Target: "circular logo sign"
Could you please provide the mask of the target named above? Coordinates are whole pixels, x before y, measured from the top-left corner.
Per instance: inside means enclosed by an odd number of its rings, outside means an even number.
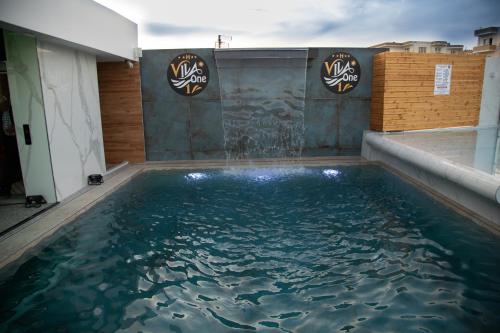
[[[185,96],[193,96],[202,92],[208,84],[209,78],[209,71],[206,63],[200,56],[190,53],[184,53],[175,57],[169,65],[167,72],[168,81],[172,89],[179,94]]]
[[[359,63],[355,57],[348,53],[344,52],[334,52],[325,59],[321,67],[321,78],[324,85],[331,91],[337,94],[344,94],[354,89],[360,80],[361,75],[361,71]]]

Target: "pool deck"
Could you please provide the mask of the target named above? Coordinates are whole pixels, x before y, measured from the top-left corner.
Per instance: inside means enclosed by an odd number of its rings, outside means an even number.
[[[436,155],[453,163],[459,165],[489,174],[500,178],[500,131],[498,127],[481,128],[479,129],[466,127],[460,128],[439,129],[390,133],[384,133],[383,137],[389,140],[406,145],[431,154]]]
[[[455,203],[471,211],[478,217],[474,219],[496,233],[500,233],[500,179],[497,166],[498,158],[498,129],[455,128],[438,130],[385,133],[368,131],[364,133],[362,156],[371,161],[378,161],[395,169],[414,180],[435,191]]]
[[[50,204],[43,204],[38,207],[33,207],[25,208],[25,195],[18,195],[5,196],[0,198],[0,235],[6,233],[10,229],[15,228],[15,226],[25,220],[30,218],[35,215],[50,207]]]
[[[264,159],[253,161],[241,161],[227,162],[223,160],[211,160],[156,162],[150,162],[142,164],[124,165],[105,176],[105,182],[99,186],[88,186],[57,205],[8,233],[0,237],[0,268],[5,266],[23,256],[29,256],[32,250],[61,227],[69,223],[137,175],[145,171],[154,170],[168,170],[219,169],[228,167],[235,168],[295,166],[325,166],[369,164],[369,162],[359,156],[351,157],[338,156],[340,157],[327,157],[303,158],[299,160],[273,159]]]

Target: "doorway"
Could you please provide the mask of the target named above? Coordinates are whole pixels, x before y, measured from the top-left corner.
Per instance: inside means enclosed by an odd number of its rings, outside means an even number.
[[[25,55],[12,47],[15,52],[9,54],[5,34],[0,28],[0,236],[6,233],[48,208],[48,204],[26,204],[26,198],[33,195],[30,190],[35,179],[52,177],[52,173],[46,175],[38,172],[39,158],[32,152],[34,147],[40,153],[38,141],[36,136],[30,135],[30,131],[33,132],[32,127],[37,124],[33,122],[34,117],[26,116],[26,113],[31,111],[32,103],[27,92],[26,85],[19,84],[19,74],[7,64],[16,64],[17,54]],[[30,176],[26,161],[31,162],[35,167]],[[31,155],[26,158],[27,152]],[[11,46],[17,46],[14,42]],[[36,71],[31,71],[28,75]],[[46,148],[48,154],[48,145]]]

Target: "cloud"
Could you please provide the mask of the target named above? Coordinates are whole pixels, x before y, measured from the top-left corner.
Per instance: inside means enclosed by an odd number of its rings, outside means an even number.
[[[305,21],[293,22],[282,22],[278,23],[279,28],[270,34],[286,38],[309,37],[314,37],[323,35],[331,32],[336,29],[340,27],[340,25],[330,20],[320,20],[316,21],[310,20]]]
[[[200,27],[192,26],[180,26],[171,24],[161,23],[146,23],[144,26],[146,32],[152,35],[160,36],[171,35],[181,35],[204,32],[208,29]]]
[[[190,26],[183,26],[171,24],[161,23],[145,23],[144,26],[146,32],[153,37],[189,35],[209,35],[213,36],[219,34],[230,34],[228,35],[236,34],[243,35],[247,33],[245,31],[237,30],[229,30],[221,28],[212,27]]]
[[[463,0],[445,1],[423,0],[421,1],[405,2],[401,9],[401,14],[391,22],[394,26],[410,40],[415,40],[418,35],[428,39],[445,40],[457,44],[464,44],[470,47],[475,41],[473,31],[481,26],[500,25],[500,2],[496,0]]]
[[[387,41],[426,40],[442,40],[471,47],[475,44],[474,30],[483,27],[500,25],[500,0],[494,0],[310,0],[291,0],[283,1],[261,0],[244,1],[226,0],[190,0],[187,16],[185,3],[160,0],[95,0],[139,23],[140,46],[144,48],[212,47],[217,34],[233,35],[232,47],[339,46],[368,46]]]

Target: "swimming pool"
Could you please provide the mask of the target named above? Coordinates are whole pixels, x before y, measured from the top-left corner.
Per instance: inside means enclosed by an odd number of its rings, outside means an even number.
[[[496,331],[500,325],[500,270],[498,266],[500,239],[377,165],[362,165],[322,168],[274,168],[196,171],[152,171],[141,174],[48,239],[36,253],[14,271],[0,271],[0,331],[19,332],[226,332],[230,331],[301,332],[442,332]]]

